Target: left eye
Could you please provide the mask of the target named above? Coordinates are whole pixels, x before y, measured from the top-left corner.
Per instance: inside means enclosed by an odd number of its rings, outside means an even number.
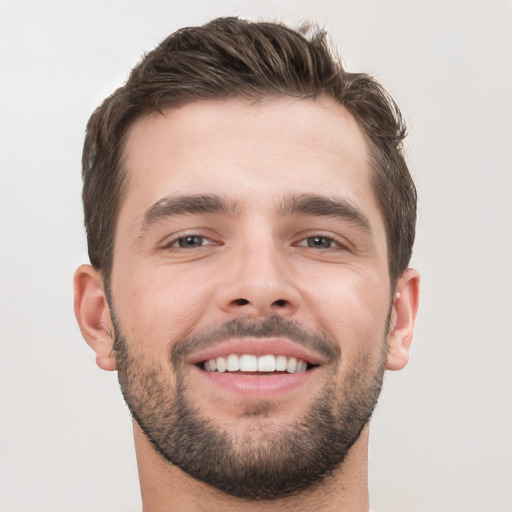
[[[196,235],[188,235],[190,236],[181,237],[175,240],[171,245],[171,246],[183,248],[195,248],[212,243],[208,238]]]
[[[299,245],[306,246],[312,248],[327,249],[331,248],[335,245],[335,241],[331,238],[322,236],[312,236],[314,237],[309,237],[303,240]]]

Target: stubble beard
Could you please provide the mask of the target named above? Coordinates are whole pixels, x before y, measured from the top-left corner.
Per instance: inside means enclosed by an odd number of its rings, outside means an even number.
[[[349,451],[370,419],[382,387],[387,347],[386,338],[377,358],[368,354],[361,354],[344,376],[342,385],[337,387],[337,375],[340,365],[333,363],[327,371],[331,372],[330,378],[307,412],[293,423],[284,426],[272,424],[273,401],[258,401],[246,406],[243,415],[254,417],[254,426],[236,438],[228,427],[221,427],[205,416],[189,399],[184,374],[184,355],[198,346],[204,346],[226,333],[250,336],[287,336],[293,339],[299,337],[303,344],[322,349],[341,359],[335,343],[322,335],[309,333],[296,324],[275,315],[260,322],[238,319],[205,334],[193,335],[176,342],[167,362],[151,361],[145,356],[134,358],[129,350],[129,346],[115,322],[115,352],[122,393],[133,417],[156,451],[166,460],[194,478],[230,495],[247,500],[272,500],[296,494],[322,482],[336,470],[340,469]],[[176,385],[174,390],[159,368],[170,361],[174,370]]]

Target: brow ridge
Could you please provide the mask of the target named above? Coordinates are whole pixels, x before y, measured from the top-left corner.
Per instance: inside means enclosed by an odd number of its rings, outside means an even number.
[[[278,208],[281,215],[285,216],[287,215],[300,214],[312,216],[319,216],[338,217],[353,222],[369,232],[372,231],[370,222],[368,218],[361,209],[352,204],[348,199],[324,196],[304,193],[306,194],[291,194],[287,196],[279,203]]]
[[[164,219],[175,216],[182,215],[205,214],[214,213],[228,215],[234,215],[240,210],[236,202],[215,194],[199,194],[194,195],[166,196],[158,201],[146,210],[141,223],[140,230],[142,234],[150,228],[154,224]]]
[[[140,228],[141,236],[154,224],[166,218],[181,215],[206,214],[220,214],[234,216],[240,212],[241,208],[238,202],[216,194],[199,194],[193,195],[166,196],[162,198],[145,211]],[[371,224],[366,215],[358,208],[346,199],[325,196],[305,193],[297,194],[291,193],[278,202],[277,209],[280,215],[285,216],[300,214],[311,216],[322,216],[342,218],[358,225],[367,231],[371,232]]]

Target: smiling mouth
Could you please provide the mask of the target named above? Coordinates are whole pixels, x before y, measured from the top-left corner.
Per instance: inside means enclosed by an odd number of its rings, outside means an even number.
[[[230,354],[225,357],[222,356],[203,361],[197,365],[207,372],[232,373],[252,375],[263,374],[292,374],[305,372],[315,367],[316,365],[311,364],[304,360],[286,356],[269,354],[258,356],[251,354]]]

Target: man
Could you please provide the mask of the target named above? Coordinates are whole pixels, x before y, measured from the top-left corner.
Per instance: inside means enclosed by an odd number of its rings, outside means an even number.
[[[99,368],[118,371],[122,391],[132,415],[144,511],[195,510],[368,510],[367,467],[368,424],[380,391],[385,369],[399,370],[407,363],[419,296],[419,275],[408,268],[415,232],[416,192],[400,149],[405,129],[396,105],[375,80],[364,74],[348,74],[329,52],[325,34],[319,31],[308,36],[280,25],[227,18],[173,33],[135,67],[128,80],[95,111],[88,124],[83,159],[83,200],[91,265],[80,266],[75,275],[75,311],[83,336],[96,353]]]

